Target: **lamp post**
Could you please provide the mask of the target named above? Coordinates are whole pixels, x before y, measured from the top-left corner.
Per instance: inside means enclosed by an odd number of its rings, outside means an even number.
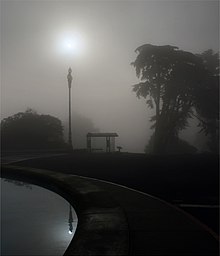
[[[70,203],[69,205],[69,221],[68,219],[69,227],[69,234],[72,234],[73,230],[73,223],[72,225],[73,221],[72,210]]]
[[[73,150],[72,141],[71,123],[71,91],[72,77],[71,72],[72,74],[72,70],[70,67],[68,70],[67,80],[68,80],[69,96],[69,134],[68,138],[69,150],[71,151]]]

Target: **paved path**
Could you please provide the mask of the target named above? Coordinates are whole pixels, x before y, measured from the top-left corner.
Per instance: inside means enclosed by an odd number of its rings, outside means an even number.
[[[53,190],[64,196],[74,207],[78,216],[78,225],[76,233],[65,254],[70,255],[155,255],[218,255],[218,242],[210,232],[198,222],[181,211],[165,202],[146,194],[135,191],[128,188],[105,182],[73,175],[69,175],[45,170],[11,166],[3,166],[2,171],[2,175],[20,178],[48,187]]]
[[[130,243],[130,254],[133,255],[218,255],[217,249],[218,243],[202,224],[189,215],[182,211],[165,202],[146,194],[111,184],[103,183],[98,185],[111,192],[112,196],[120,205],[123,208],[127,218],[129,227]]]
[[[8,154],[1,157],[1,164],[11,164],[21,162],[28,160],[35,159],[40,159],[52,157],[56,157],[66,155],[66,153],[35,153],[31,154],[26,153],[22,154],[23,153],[18,154],[14,153],[16,154]]]

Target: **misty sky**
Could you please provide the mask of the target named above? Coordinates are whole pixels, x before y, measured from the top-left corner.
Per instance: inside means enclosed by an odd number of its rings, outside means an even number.
[[[32,108],[41,113],[54,115],[64,121],[68,118],[68,91],[66,75],[69,65],[73,70],[73,79],[72,96],[73,100],[72,109],[79,114],[91,119],[96,127],[103,132],[118,132],[117,144],[122,146],[125,151],[142,152],[151,134],[149,119],[152,113],[146,106],[143,100],[138,100],[132,90],[132,85],[138,82],[133,68],[130,64],[136,58],[135,49],[139,46],[146,43],[158,45],[164,45],[168,44],[177,46],[181,49],[195,53],[200,53],[210,48],[218,52],[219,36],[219,10],[218,1],[182,1],[178,0],[170,1],[163,0],[159,1],[44,1],[14,1],[1,1],[1,118]],[[70,32],[79,35],[84,46],[82,50],[73,54],[62,49],[63,40]]]

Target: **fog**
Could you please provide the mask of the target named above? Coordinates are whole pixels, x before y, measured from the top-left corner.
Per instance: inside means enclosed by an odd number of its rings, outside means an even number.
[[[68,119],[68,97],[67,72],[70,65],[73,71],[72,96],[72,109],[74,114],[90,119],[94,126],[101,132],[117,132],[119,136],[116,141],[118,145],[122,146],[124,151],[135,152],[143,152],[145,146],[152,133],[150,119],[153,112],[146,106],[144,100],[138,99],[132,89],[132,85],[138,82],[134,68],[129,64],[136,59],[135,49],[141,45],[147,43],[158,45],[172,45],[177,46],[181,49],[195,53],[200,53],[210,48],[217,52],[219,45],[219,10],[218,1],[87,1],[1,1],[1,119],[31,107],[39,113],[48,114],[58,117],[65,124]],[[83,48],[74,54],[63,51],[61,45],[64,38],[68,33],[76,33],[81,36]],[[183,134],[192,143],[195,139],[196,125],[194,121],[192,128]]]

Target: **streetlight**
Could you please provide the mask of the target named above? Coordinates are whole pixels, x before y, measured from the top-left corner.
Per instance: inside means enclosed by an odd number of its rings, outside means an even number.
[[[69,32],[67,33],[63,33],[63,36],[61,33],[62,39],[63,40],[59,40],[59,49],[60,53],[64,54],[65,53],[68,57],[72,58],[74,55],[75,57],[82,53],[85,47],[84,41],[81,35],[75,32]],[[69,128],[68,141],[69,151],[73,151],[72,139],[71,126],[71,86],[73,77],[71,76],[72,70],[73,69],[69,68],[67,77],[69,92]]]
[[[67,80],[68,80],[69,96],[69,134],[68,138],[69,150],[72,151],[73,151],[72,140],[71,124],[71,89],[72,77],[71,72],[72,74],[72,70],[70,67],[68,70]]]
[[[69,229],[68,233],[71,234],[73,233],[73,224],[72,226],[73,221],[72,210],[70,203],[69,206],[69,222],[68,220],[69,225]]]

